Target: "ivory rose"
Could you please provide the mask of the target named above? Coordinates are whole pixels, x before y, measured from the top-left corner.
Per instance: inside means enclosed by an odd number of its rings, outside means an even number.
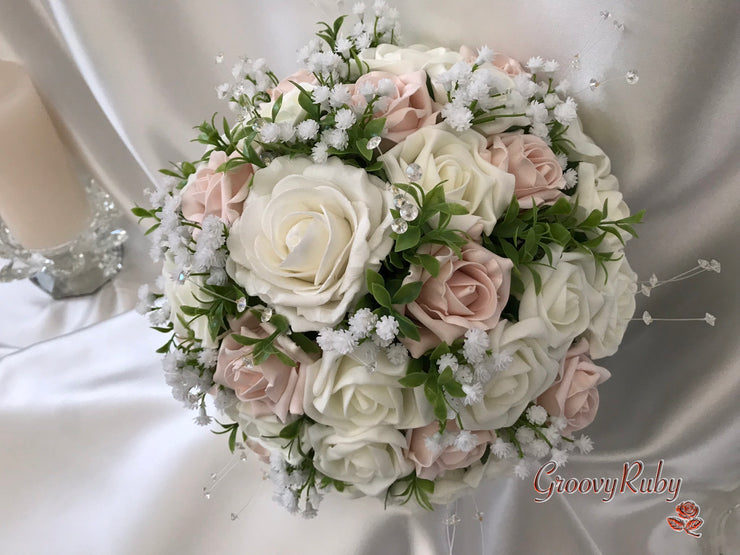
[[[489,159],[492,164],[515,176],[515,186],[514,193],[519,203],[521,208],[530,208],[534,205],[551,204],[563,195],[561,191],[566,185],[562,170],[556,156],[542,139],[534,135],[524,134],[520,132],[515,132],[491,136],[488,140]]]
[[[284,423],[274,414],[257,417],[253,416],[249,403],[239,401],[233,408],[228,411],[228,415],[235,421],[239,423],[239,429],[248,436],[248,445],[259,456],[269,458],[269,452],[279,451],[287,462],[294,465],[298,464],[303,460],[303,456],[295,446],[291,448],[287,446],[287,441],[279,436],[280,431],[287,425],[297,420],[295,416],[289,415]],[[303,448],[309,446],[308,432],[309,426],[301,426],[298,440]],[[249,445],[249,440],[254,444],[258,444],[255,446]]]
[[[338,431],[328,426],[317,424],[308,429],[309,442],[314,449],[314,464],[319,471],[336,480],[341,480],[366,495],[372,496],[381,494],[397,479],[407,475],[413,470],[413,466],[402,454],[407,442],[400,431],[391,426],[377,426],[370,428],[359,428],[346,433]]]
[[[288,413],[295,415],[303,414],[303,396],[305,385],[305,366],[314,361],[285,335],[281,334],[274,340],[274,346],[298,363],[295,367],[289,367],[272,354],[263,364],[255,365],[252,359],[253,346],[246,346],[238,343],[231,334],[224,338],[219,351],[214,381],[234,390],[237,398],[245,402],[244,409],[256,417],[274,413],[281,421],[286,422]],[[260,318],[248,311],[245,315],[230,324],[233,332],[243,336],[258,339],[263,339],[275,331],[271,324],[261,322]]]
[[[223,151],[213,150],[207,163],[198,167],[195,173],[190,176],[187,184],[182,192],[182,211],[184,218],[201,224],[208,215],[216,215],[228,225],[232,224],[241,214],[244,202],[247,197],[249,183],[254,173],[254,167],[248,163],[226,172],[216,172],[217,168],[228,161],[230,157]]]
[[[603,210],[606,203],[607,213],[607,219],[612,221],[628,217],[630,213],[629,208],[623,199],[623,194],[619,191],[616,177],[608,173],[600,173],[596,164],[583,161],[578,164],[578,179],[573,202],[577,202],[578,206],[579,218],[585,218],[594,209]],[[623,249],[623,244],[618,238],[611,234],[607,234],[597,250],[609,252],[619,251]],[[632,235],[624,231],[619,231],[624,243],[631,239]],[[598,235],[594,231],[593,236]]]
[[[424,479],[433,480],[450,470],[467,467],[481,459],[487,445],[496,438],[491,431],[478,431],[472,432],[476,445],[468,452],[461,451],[452,444],[443,447],[437,452],[430,450],[427,444],[427,438],[433,436],[439,436],[439,422],[435,420],[430,424],[426,426],[407,431],[408,450],[407,456],[415,465],[417,476]],[[446,423],[445,434],[457,434],[460,430],[455,421],[451,420]]]
[[[393,84],[394,90],[385,109],[374,113],[375,117],[386,117],[385,125],[381,136],[397,144],[409,135],[422,127],[435,124],[438,112],[435,107],[426,87],[426,74],[422,71],[417,71],[396,76],[391,73],[379,71],[372,71],[360,77],[354,85],[353,104],[362,105],[366,100],[359,92],[365,84],[369,83],[376,86],[382,80],[387,79]]]
[[[583,334],[589,341],[591,358],[597,359],[613,355],[618,349],[630,320],[634,314],[636,305],[635,296],[637,289],[637,276],[628,263],[626,257],[622,256],[620,260],[607,263],[608,278],[605,283],[603,272],[599,274],[593,282],[596,286],[604,302],[600,309],[593,314],[587,329]]]
[[[165,278],[164,283],[164,294],[172,312],[170,318],[173,323],[175,334],[181,338],[187,338],[191,330],[196,340],[200,341],[205,348],[218,348],[218,341],[211,336],[208,324],[208,318],[204,315],[194,317],[185,315],[182,309],[183,305],[199,308],[204,307],[198,299],[204,298],[200,288],[204,286],[206,279],[202,276],[191,276],[181,282],[177,280],[176,267],[172,258],[169,254],[164,261],[162,274]],[[189,323],[188,327],[184,326],[181,319]]]
[[[547,343],[554,349],[566,349],[576,336],[586,331],[592,318],[604,305],[604,298],[596,288],[599,280],[595,279],[596,265],[591,255],[583,252],[576,251],[559,254],[558,249],[553,249],[553,266],[548,268],[548,259],[543,259],[543,264],[535,267],[542,281],[541,291],[537,292],[531,271],[523,271],[524,292],[520,300],[519,313],[520,319],[537,318],[543,322],[547,331]]]
[[[595,365],[589,357],[589,345],[587,339],[581,339],[569,349],[560,367],[558,376],[553,384],[537,399],[537,403],[546,409],[550,415],[565,417],[568,423],[562,434],[568,434],[586,427],[594,420],[599,404],[599,396],[596,387],[608,379],[611,375],[605,368]]]
[[[490,154],[486,149],[486,140],[481,134],[471,130],[459,134],[448,131],[441,125],[422,128],[381,156],[390,182],[409,182],[406,172],[408,165],[415,163],[421,167],[423,174],[418,184],[427,192],[443,181],[447,201],[459,203],[467,208],[471,214],[479,217],[485,234],[490,234],[498,218],[509,206],[514,190],[514,176],[489,163]]]
[[[511,363],[501,371],[495,373],[490,381],[484,385],[483,397],[481,401],[462,408],[460,415],[465,430],[491,430],[512,425],[527,407],[528,403],[539,395],[551,385],[557,374],[559,363],[552,355],[547,345],[547,331],[542,321],[536,318],[528,318],[512,324],[505,320],[489,332],[491,352],[511,355]]]
[[[230,254],[226,267],[228,274],[251,295],[258,296],[288,318],[293,331],[315,331],[338,324],[349,309],[365,291],[365,273],[368,268],[377,269],[392,247],[389,229],[392,218],[389,207],[390,195],[380,180],[367,174],[364,170],[345,165],[336,158],[330,158],[327,163],[318,165],[305,158],[280,157],[255,173],[253,185],[242,215],[233,225],[227,243]]]
[[[398,75],[411,73],[422,69],[432,78],[447,70],[456,63],[462,61],[462,56],[458,53],[443,47],[431,48],[424,45],[418,44],[403,48],[389,44],[382,44],[377,47],[364,50],[358,57],[369,66],[370,71],[381,71],[388,72]]]
[[[462,259],[447,247],[439,245],[423,245],[418,253],[433,255],[440,263],[440,274],[435,278],[420,266],[412,266],[404,282],[422,281],[423,285],[418,297],[401,309],[419,323],[420,340],[416,341],[406,338],[401,339],[413,356],[418,357],[441,342],[451,343],[465,334],[468,329],[474,328],[489,330],[496,326],[509,297],[510,275],[513,265],[510,260],[496,255],[477,243],[470,241],[462,247]]]
[[[403,387],[398,380],[406,375],[406,364],[392,364],[380,350],[376,357],[375,370],[370,372],[364,364],[349,356],[344,356],[334,352],[325,352],[320,360],[306,367],[306,386],[303,405],[306,415],[320,423],[347,430],[385,425],[390,425],[402,429],[419,427],[428,424],[433,418],[431,408],[424,395],[422,387],[410,388]]]

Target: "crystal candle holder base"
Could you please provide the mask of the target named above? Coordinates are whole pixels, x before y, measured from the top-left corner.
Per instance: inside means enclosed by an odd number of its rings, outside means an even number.
[[[92,217],[86,229],[75,240],[51,249],[40,251],[30,251],[18,244],[4,224],[0,221],[0,257],[10,261],[0,269],[0,282],[29,278],[33,283],[56,299],[60,299],[94,293],[121,270],[123,255],[123,246],[128,234],[114,222],[120,217],[119,211],[108,194],[97,186],[93,179],[89,179],[86,188],[91,207]]]

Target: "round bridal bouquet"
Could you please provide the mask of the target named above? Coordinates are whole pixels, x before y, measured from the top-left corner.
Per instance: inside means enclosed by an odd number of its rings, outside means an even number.
[[[312,516],[326,490],[382,497],[388,502],[416,501],[427,509],[475,489],[482,480],[512,473],[524,478],[547,459],[563,465],[571,450],[591,451],[591,439],[573,434],[593,421],[599,402],[597,387],[611,374],[593,361],[615,353],[634,310],[635,278],[622,249],[642,214],[630,215],[603,151],[583,132],[565,80],[556,81],[557,62],[534,57],[524,65],[485,46],[477,50],[396,46],[398,13],[380,1],[369,11],[358,3],[353,17],[320,24],[318,35],[297,54],[301,69],[280,81],[263,60],[241,59],[232,70],[234,80],[216,88],[236,114],[232,121],[202,123],[197,140],[206,146],[200,161],[178,164],[150,195],[152,208],[135,207],[135,215],[152,221],[153,257],[164,264],[156,288],[142,287],[140,306],[156,329],[169,336],[162,348],[165,375],[176,399],[198,412],[197,424],[218,423],[232,450],[249,448],[270,466],[276,499],[292,511]]]

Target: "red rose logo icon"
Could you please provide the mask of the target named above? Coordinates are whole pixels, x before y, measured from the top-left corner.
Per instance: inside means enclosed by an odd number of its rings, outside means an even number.
[[[699,508],[694,502],[690,501],[685,501],[676,506],[676,511],[681,518],[687,519],[691,519],[699,514]]]
[[[675,510],[679,517],[671,516],[667,517],[667,521],[670,527],[675,531],[684,531],[688,534],[695,537],[701,537],[701,533],[695,531],[703,525],[704,520],[698,517],[700,510],[699,506],[691,500],[687,500],[676,506]]]

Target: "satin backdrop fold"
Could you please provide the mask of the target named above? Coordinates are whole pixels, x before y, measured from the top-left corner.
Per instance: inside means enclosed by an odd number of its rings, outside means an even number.
[[[647,308],[655,317],[718,316],[715,329],[702,324],[632,324],[617,355],[603,361],[613,375],[602,387],[598,420],[587,430],[597,443],[591,457],[573,457],[561,474],[575,478],[620,476],[623,463],[641,459],[651,472],[662,458],[665,476],[683,478],[680,500],[692,499],[701,505],[704,536],[699,540],[671,530],[665,520],[676,506],[659,495],[623,494],[606,504],[593,495],[561,495],[537,505],[531,481],[504,480],[483,486],[475,496],[483,517],[484,553],[710,553],[720,512],[740,501],[739,350],[738,254],[740,184],[737,92],[740,88],[738,14],[735,2],[597,2],[408,0],[400,3],[407,43],[485,44],[523,60],[539,53],[565,62],[588,41],[595,46],[583,55],[582,86],[592,76],[616,81],[577,95],[587,130],[609,155],[630,207],[648,209],[640,240],[629,244],[630,262],[644,280],[653,272],[663,279],[692,266],[698,257],[721,259],[724,271],[657,289],[649,299],[638,297],[638,313]],[[209,475],[229,460],[223,441],[197,426],[169,395],[153,351],[159,339],[131,309],[136,286],[156,270],[143,256],[147,249],[140,234],[134,233],[123,275],[95,296],[55,304],[27,283],[0,284],[0,489],[0,553],[75,553],[424,554],[448,552],[443,523],[447,508],[429,514],[404,508],[383,509],[381,502],[328,496],[313,522],[291,517],[274,503],[258,464],[251,460],[224,480],[208,502],[199,494]],[[295,49],[308,40],[316,20],[336,15],[335,2],[159,1],[82,0],[13,2],[0,2],[0,55],[24,62],[55,112],[76,154],[126,206],[141,201],[148,181],[167,161],[199,156],[191,127],[225,106],[214,97],[214,85],[229,79],[230,62],[241,54],[267,57],[279,76],[294,71]],[[455,554],[481,553],[481,536],[472,498],[459,501]],[[627,26],[622,42],[608,26],[592,32],[601,9],[608,9]],[[640,83],[630,88],[619,77],[633,66],[640,71]],[[215,65],[212,57],[223,50],[228,63]],[[249,503],[235,523],[228,515]]]

